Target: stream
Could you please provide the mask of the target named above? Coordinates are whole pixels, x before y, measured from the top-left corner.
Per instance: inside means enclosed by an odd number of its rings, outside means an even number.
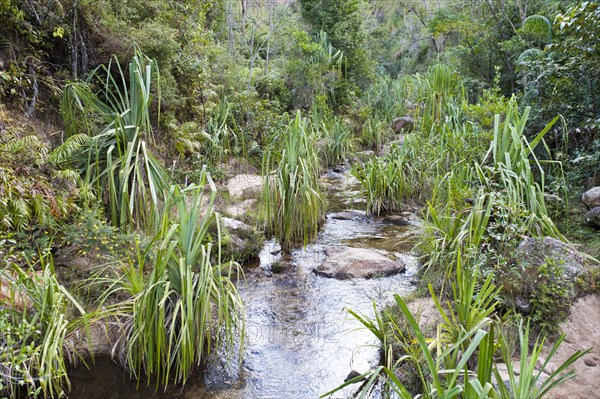
[[[131,382],[124,371],[107,359],[98,359],[95,367],[91,372],[80,366],[71,376],[72,390],[69,397],[74,399],[143,398],[230,399],[315,398],[342,384],[352,370],[362,373],[378,365],[380,357],[377,339],[347,313],[346,307],[373,317],[373,301],[380,305],[390,303],[394,294],[406,295],[413,290],[412,281],[417,271],[417,260],[410,252],[415,225],[398,226],[378,218],[367,217],[364,213],[364,200],[360,195],[360,183],[347,172],[330,172],[321,179],[328,192],[329,212],[316,241],[306,247],[295,250],[284,268],[279,267],[282,263],[278,245],[273,241],[267,241],[255,264],[245,268],[245,281],[238,282],[238,289],[245,306],[247,335],[243,364],[226,364],[217,354],[208,360],[206,369],[190,380],[183,391],[172,387],[168,392],[155,392],[154,386],[149,387]],[[326,259],[325,249],[337,246],[346,246],[375,249],[406,264],[406,272],[392,276],[369,279],[337,280],[316,275],[313,270]],[[353,390],[350,386],[333,397],[346,398]]]

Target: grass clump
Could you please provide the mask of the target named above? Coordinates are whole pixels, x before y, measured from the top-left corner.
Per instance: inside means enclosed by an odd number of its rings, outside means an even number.
[[[263,174],[265,181],[262,201],[266,215],[266,226],[280,242],[284,250],[289,250],[295,244],[301,243],[305,245],[317,235],[318,228],[324,214],[324,199],[319,186],[319,159],[315,144],[315,137],[311,134],[307,121],[298,111],[294,119],[290,122],[288,130],[281,133],[282,148],[280,153],[272,151],[266,152],[263,161]]]
[[[156,244],[152,268],[149,274],[145,273],[145,255],[140,255],[138,264],[129,266],[124,276],[112,290],[126,291],[131,298],[113,306],[109,312],[125,319],[124,335],[120,344],[122,362],[137,380],[144,378],[166,387],[171,382],[184,384],[194,369],[212,349],[224,347],[231,353],[236,343],[243,345],[244,327],[242,304],[234,284],[238,277],[238,265],[230,261],[222,262],[221,255],[219,217],[212,209],[216,195],[216,189],[209,176],[205,174],[198,185],[192,185],[182,190],[174,185],[168,193],[158,230],[153,240]],[[208,228],[213,223],[217,223],[216,254],[213,254],[213,244],[206,241]],[[205,183],[210,184],[211,196],[207,209],[200,208]]]
[[[0,272],[1,287],[3,300],[8,300],[9,306],[0,305],[0,327],[3,331],[0,337],[0,394],[13,398],[56,398],[64,396],[70,384],[67,372],[67,358],[70,348],[66,339],[69,333],[82,326],[86,326],[87,315],[80,305],[58,281],[54,272],[54,266],[50,255],[42,255],[38,261],[41,271],[36,272],[33,267],[24,268],[12,263],[6,265]]]

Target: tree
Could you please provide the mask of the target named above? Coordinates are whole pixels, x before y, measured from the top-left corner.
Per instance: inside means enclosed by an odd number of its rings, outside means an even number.
[[[311,25],[313,34],[317,35],[321,31],[326,32],[332,45],[343,52],[347,60],[348,77],[351,82],[362,88],[366,87],[373,75],[374,69],[374,63],[367,45],[367,36],[364,24],[364,17],[365,5],[363,0],[300,0],[303,18]]]

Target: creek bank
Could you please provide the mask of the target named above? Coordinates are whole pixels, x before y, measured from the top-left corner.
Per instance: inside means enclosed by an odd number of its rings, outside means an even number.
[[[575,351],[592,348],[592,351],[574,363],[574,369],[578,375],[575,379],[568,381],[552,390],[547,396],[548,399],[581,399],[600,398],[600,295],[594,294],[578,298],[570,309],[569,316],[560,326],[566,337],[562,344],[552,359],[552,363],[559,364],[568,359]],[[543,356],[547,356],[551,345],[547,345],[542,353]]]

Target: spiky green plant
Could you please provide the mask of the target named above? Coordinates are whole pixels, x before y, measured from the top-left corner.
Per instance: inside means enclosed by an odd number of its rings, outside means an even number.
[[[128,74],[123,71],[117,58],[113,56],[108,64],[99,66],[89,76],[87,82],[72,82],[65,85],[61,108],[67,132],[70,136],[56,154],[56,162],[75,164],[83,176],[97,189],[100,198],[106,198],[112,224],[129,228],[149,226],[157,220],[160,203],[164,200],[163,194],[168,188],[170,177],[160,161],[155,158],[148,148],[153,139],[150,109],[152,98],[152,85],[153,75],[158,73],[156,62],[143,55],[136,46],[135,54],[129,65]],[[84,139],[79,133],[83,129],[89,138]]]
[[[353,149],[353,141],[349,130],[339,118],[335,117],[329,122],[324,120],[316,127],[319,131],[320,139],[322,145],[319,149],[320,154],[324,164],[328,166],[333,166],[342,162],[346,159],[347,155]]]
[[[267,229],[273,233],[285,250],[289,250],[294,244],[301,243],[305,245],[317,235],[319,223],[324,213],[324,200],[319,185],[319,159],[315,144],[315,138],[307,127],[307,121],[298,111],[294,119],[290,122],[288,131],[282,132],[283,147],[279,158],[274,151],[266,151],[263,160],[263,174],[265,182],[262,198],[262,202],[266,215],[265,220]]]
[[[32,267],[25,269],[15,264],[10,264],[6,270],[0,270],[0,280],[2,280],[2,295],[8,293],[8,298],[12,305],[8,307],[0,306],[0,323],[4,329],[0,337],[0,393],[14,398],[25,397],[63,397],[70,386],[66,360],[68,347],[66,337],[72,331],[86,324],[86,313],[69,292],[58,282],[54,272],[51,255],[42,255],[38,262],[43,270],[38,273]]]
[[[133,295],[130,300],[115,306],[110,313],[119,312],[126,320],[125,334],[120,344],[122,362],[138,380],[143,378],[165,387],[171,382],[184,384],[193,370],[214,347],[220,348],[222,344],[231,352],[236,343],[243,345],[244,330],[242,305],[233,282],[237,279],[238,266],[231,261],[222,263],[221,257],[219,216],[212,210],[216,195],[216,188],[204,169],[198,184],[182,189],[173,185],[166,197],[166,201],[154,241],[157,245],[152,269],[149,275],[143,276],[145,256],[139,256],[138,261],[142,263],[129,274],[124,288]],[[213,243],[206,243],[208,227],[217,222],[217,255],[213,254]],[[210,200],[205,208],[201,205],[205,183],[211,188]]]
[[[590,351],[578,351],[558,367],[547,380],[540,384],[540,375],[564,340],[564,334],[552,347],[540,370],[536,369],[545,340],[536,342],[532,351],[529,351],[529,325],[524,329],[519,323],[520,349],[520,372],[516,373],[512,365],[511,348],[505,340],[494,332],[500,330],[499,320],[493,316],[498,303],[496,297],[497,290],[489,276],[479,287],[477,281],[478,270],[462,264],[462,255],[457,253],[457,281],[453,288],[453,301],[444,306],[432,291],[436,307],[442,318],[432,339],[426,338],[413,314],[399,295],[394,296],[397,307],[411,330],[411,334],[404,334],[395,314],[387,310],[378,311],[375,307],[375,319],[350,311],[353,316],[381,340],[387,353],[392,353],[385,344],[397,340],[410,340],[402,347],[409,348],[415,340],[418,347],[418,353],[407,352],[364,374],[356,377],[322,396],[325,397],[351,384],[364,381],[356,396],[360,398],[366,398],[379,380],[383,379],[387,390],[404,399],[423,398],[491,398],[511,399],[516,398],[541,398],[552,389],[575,376],[575,371],[567,371],[568,367]],[[411,392],[412,388],[399,378],[398,368],[407,362],[411,362],[415,367],[420,384],[418,392]],[[507,365],[510,383],[510,389],[505,386],[499,373],[494,355],[499,348]]]

